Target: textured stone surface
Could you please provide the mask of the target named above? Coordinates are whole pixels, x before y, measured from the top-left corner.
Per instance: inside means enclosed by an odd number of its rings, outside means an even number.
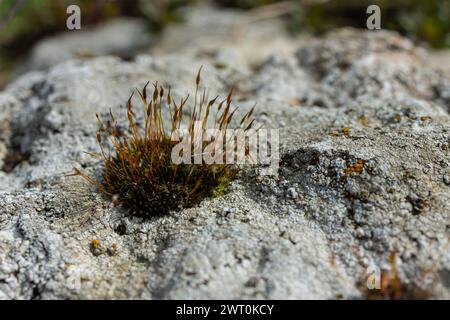
[[[11,153],[29,153],[29,159],[21,162],[10,172],[0,173],[0,298],[151,298],[155,299],[200,298],[289,298],[365,298],[365,270],[372,262],[388,272],[391,267],[387,257],[397,251],[399,273],[403,283],[426,288],[434,298],[450,298],[450,244],[450,118],[448,112],[449,74],[445,67],[423,63],[432,56],[395,34],[384,32],[369,33],[347,29],[307,43],[289,39],[298,49],[295,54],[274,54],[255,69],[230,66],[223,62],[243,53],[238,45],[221,55],[203,57],[204,46],[173,54],[141,55],[129,63],[112,57],[68,61],[44,71],[25,74],[0,94],[0,163]],[[96,150],[94,112],[124,114],[124,103],[134,87],[141,87],[149,80],[171,85],[175,95],[185,95],[193,87],[196,70],[204,64],[203,82],[213,94],[224,95],[229,86],[236,86],[236,99],[243,112],[258,102],[256,119],[270,128],[280,128],[282,161],[279,178],[258,178],[252,169],[245,169],[223,197],[204,200],[199,206],[149,220],[131,217],[124,208],[116,207],[80,178],[64,176],[75,166],[96,172],[99,165],[82,152]]]
[[[297,57],[302,66],[313,74],[315,78],[319,80],[333,96],[335,105],[345,105],[350,100],[363,101],[377,96],[397,98],[414,97],[435,102],[441,104],[444,108],[448,108],[448,61],[444,67],[437,68],[432,66],[432,57],[406,39],[401,39],[397,35],[384,32],[380,32],[361,34],[358,41],[341,41],[345,39],[351,39],[354,33],[351,29],[328,33],[326,39],[315,40],[297,51]]]
[[[141,50],[147,47],[155,41],[155,37],[149,31],[145,20],[137,18],[116,18],[109,21],[103,22],[93,27],[86,27],[82,25],[80,30],[70,31],[50,37],[39,42],[33,48],[30,55],[29,61],[18,69],[15,73],[22,73],[27,70],[32,69],[46,69],[59,63],[75,58],[79,58],[112,54],[125,58],[129,58]]]

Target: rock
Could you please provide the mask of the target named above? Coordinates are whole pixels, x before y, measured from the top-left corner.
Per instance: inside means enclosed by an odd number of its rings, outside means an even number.
[[[259,18],[242,10],[223,8],[217,9],[201,6],[186,8],[183,17],[186,23],[169,25],[163,32],[159,41],[151,48],[151,52],[156,55],[166,55],[175,52],[186,52],[195,53],[199,56],[220,67],[225,66],[232,70],[237,69],[242,70],[251,67],[257,67],[260,63],[274,54],[283,55],[291,55],[297,47],[296,41],[289,37],[285,23],[276,16],[272,18],[266,16]]]
[[[450,175],[445,175],[443,178],[443,180],[445,184],[450,186]]]
[[[301,46],[295,55],[277,54],[261,63],[258,69],[236,70],[226,64],[218,66],[213,56],[206,61],[193,52],[139,56],[130,63],[111,56],[69,61],[44,71],[25,74],[0,94],[0,160],[5,162],[7,154],[28,153],[29,157],[20,161],[8,172],[1,172],[0,215],[0,297],[8,299],[135,298],[166,299],[238,299],[367,298],[366,268],[373,264],[387,272],[393,272],[389,257],[396,253],[401,281],[409,288],[421,287],[435,298],[450,298],[448,275],[450,270],[449,232],[450,210],[450,189],[445,179],[450,169],[450,116],[442,98],[447,88],[436,86],[438,79],[449,82],[448,74],[443,70],[417,62],[430,56],[396,34],[364,32],[346,29]],[[115,206],[80,178],[64,175],[77,166],[98,174],[101,167],[82,152],[97,150],[95,111],[105,115],[111,107],[118,118],[125,117],[124,104],[134,87],[141,87],[149,80],[171,85],[174,96],[182,96],[192,90],[196,72],[203,63],[203,84],[214,94],[225,95],[226,89],[235,84],[242,114],[257,102],[256,119],[270,128],[280,128],[280,152],[282,159],[278,177],[255,177],[252,168],[245,169],[223,197],[204,200],[196,207],[145,220],[130,217],[126,209]],[[432,285],[421,281],[425,276],[433,279]],[[391,58],[400,64],[392,67]]]
[[[437,63],[428,63],[433,57],[426,54],[423,49],[415,47],[412,42],[388,31],[372,32],[356,31],[349,29],[342,29],[328,34],[325,41],[321,40],[316,40],[298,50],[296,55],[300,64],[314,76],[334,100],[336,105],[345,105],[349,100],[364,101],[376,97],[391,97],[395,98],[412,97],[433,101],[448,109],[449,71],[449,63],[436,67]]]
[[[288,196],[294,199],[298,197],[298,194],[295,188],[290,188],[286,191],[288,192]]]
[[[30,55],[29,62],[18,71],[20,73],[30,69],[46,69],[59,63],[75,58],[79,58],[106,55],[116,55],[126,59],[131,58],[138,52],[143,49],[148,47],[155,42],[155,37],[148,32],[145,20],[137,18],[116,18],[105,22],[102,22],[93,27],[84,27],[80,30],[68,31],[40,41],[33,48]]]

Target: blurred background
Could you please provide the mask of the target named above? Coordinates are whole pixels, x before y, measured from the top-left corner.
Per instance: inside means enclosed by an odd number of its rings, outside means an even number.
[[[321,34],[335,28],[347,26],[365,28],[367,16],[366,9],[371,4],[378,4],[382,11],[382,28],[396,31],[423,45],[438,49],[450,48],[450,0],[379,0],[296,0],[288,1],[266,0],[82,0],[0,0],[0,88],[4,87],[13,77],[31,69],[44,69],[56,61],[63,60],[63,56],[53,59],[49,58],[58,55],[58,47],[43,43],[43,39],[53,39],[61,43],[61,55],[63,55],[66,37],[77,32],[71,32],[66,30],[66,8],[72,4],[77,4],[81,9],[82,33],[86,30],[96,30],[83,39],[73,41],[72,48],[75,56],[85,57],[103,54],[115,54],[130,60],[136,53],[158,44],[158,39],[167,35],[162,31],[173,25],[181,26],[187,21],[186,12],[192,8],[205,7],[213,7],[216,12],[240,12],[229,19],[245,16],[258,20],[275,18],[283,22],[283,27],[290,36],[295,37],[301,34]],[[194,19],[201,19],[201,15],[197,15]],[[203,23],[202,28],[208,28]]]

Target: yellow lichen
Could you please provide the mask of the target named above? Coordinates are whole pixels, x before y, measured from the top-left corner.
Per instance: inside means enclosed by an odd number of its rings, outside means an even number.
[[[91,241],[91,245],[93,249],[95,249],[99,247],[100,245],[100,240],[96,239],[95,239]]]
[[[348,127],[344,127],[342,130],[343,134],[346,136],[348,136],[350,133],[350,128]]]

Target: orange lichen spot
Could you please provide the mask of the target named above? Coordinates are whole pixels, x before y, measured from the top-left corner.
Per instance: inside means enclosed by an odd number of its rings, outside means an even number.
[[[118,244],[116,243],[112,243],[110,248],[107,249],[107,253],[111,256],[113,256],[117,255],[118,248]]]
[[[420,119],[422,121],[428,121],[432,119],[430,116],[421,116]]]
[[[101,241],[97,239],[95,239],[91,241],[91,251],[94,256],[99,256],[105,253],[106,249],[105,249],[104,245],[102,245]]]
[[[345,172],[346,175],[353,173],[359,174],[363,171],[364,167],[365,161],[361,159],[358,159],[355,163],[351,165],[347,165]]]
[[[92,248],[96,249],[97,248],[100,246],[100,240],[96,239],[95,239],[91,241],[91,244]]]
[[[393,117],[393,118],[396,122],[400,122],[402,118],[403,117],[399,114],[395,114]]]
[[[330,132],[329,131],[329,135],[336,137],[343,136],[341,135],[348,136],[349,136],[351,130],[350,127],[344,127],[340,130],[334,130]]]
[[[342,133],[346,136],[348,136],[350,133],[350,129],[349,127],[345,127],[342,129]]]

